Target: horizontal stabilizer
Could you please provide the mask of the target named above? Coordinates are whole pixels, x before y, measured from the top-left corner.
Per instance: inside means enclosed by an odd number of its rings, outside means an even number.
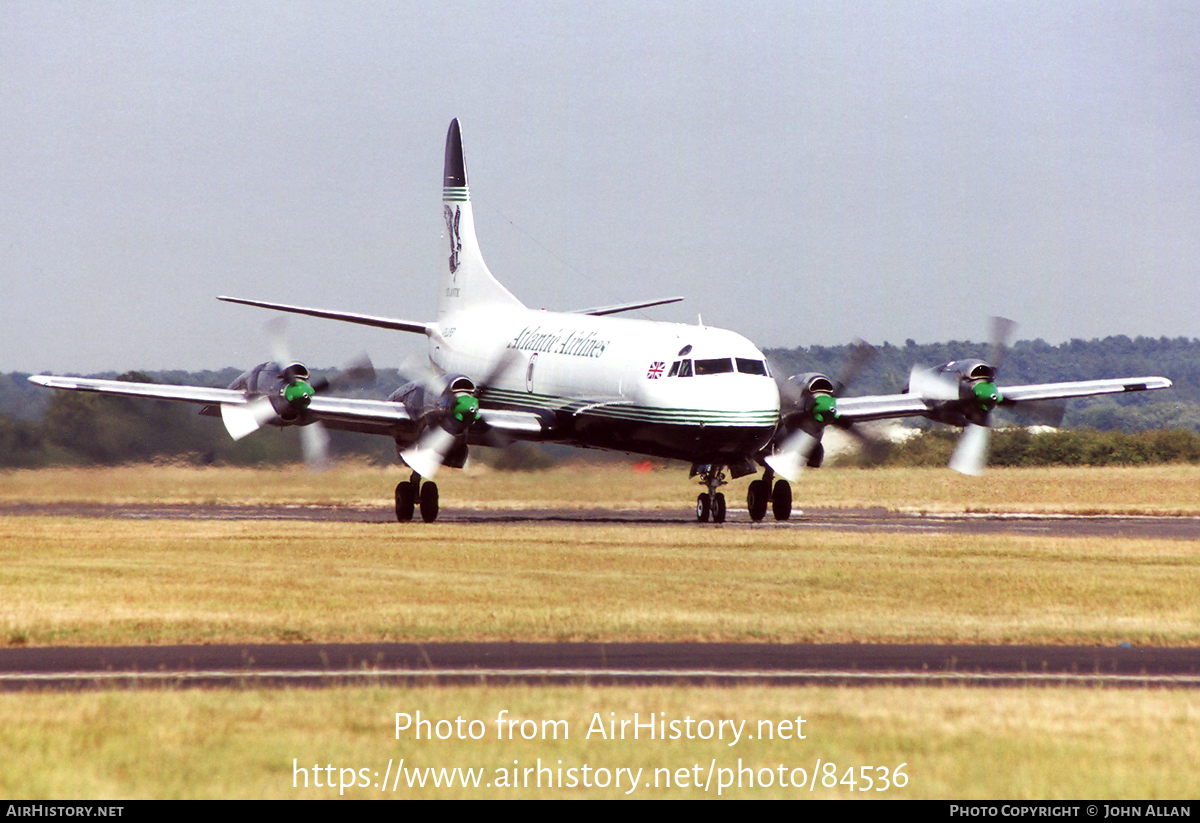
[[[598,316],[613,314],[656,306],[674,303],[682,301],[684,297],[671,297],[648,301],[620,304],[586,309],[574,310],[568,313]]]
[[[414,321],[388,318],[363,314],[294,306],[290,305],[243,299],[225,296],[217,296],[221,301],[258,307],[328,319],[336,320],[387,329],[423,334],[427,334],[431,324]]]

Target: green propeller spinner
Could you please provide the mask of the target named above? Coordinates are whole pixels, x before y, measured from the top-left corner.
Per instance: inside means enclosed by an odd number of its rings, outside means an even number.
[[[984,380],[974,385],[972,389],[976,402],[982,411],[989,412],[1003,399],[996,386],[993,382]]]
[[[306,408],[314,395],[315,391],[309,383],[301,379],[295,379],[286,386],[283,393],[284,398],[288,404],[296,408]]]
[[[813,397],[812,416],[818,423],[826,424],[831,422],[837,417],[836,400],[831,394],[817,394]]]
[[[455,420],[469,424],[474,422],[479,416],[479,404],[477,399],[473,395],[467,394],[460,394],[455,399],[452,409],[452,414]]]

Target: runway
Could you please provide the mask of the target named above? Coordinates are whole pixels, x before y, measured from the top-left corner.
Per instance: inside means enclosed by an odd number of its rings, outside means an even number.
[[[0,503],[0,516],[51,516],[120,519],[205,520],[279,520],[376,523],[396,529],[434,528],[443,523],[550,525],[647,525],[705,528],[823,530],[925,534],[1025,534],[1041,536],[1057,536],[1200,540],[1200,516],[1084,515],[1029,513],[991,513],[969,514],[889,511],[881,508],[855,509],[796,509],[789,521],[779,522],[769,519],[753,524],[745,511],[731,511],[726,524],[698,524],[691,509],[577,509],[555,508],[487,509],[443,508],[436,523],[397,523],[389,506],[365,507],[318,505],[136,504],[119,506],[83,503]]]
[[[996,686],[1013,685],[1099,685],[1125,687],[1200,687],[1200,648],[1173,648],[928,645],[665,643],[392,643],[384,644],[314,644],[0,649],[0,689],[113,687],[324,687],[340,685],[420,685],[534,683],[752,685],[877,685],[954,684]]]

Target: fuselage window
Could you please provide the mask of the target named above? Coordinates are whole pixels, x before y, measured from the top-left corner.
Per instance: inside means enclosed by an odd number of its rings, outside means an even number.
[[[680,368],[680,361],[675,361],[672,365],[670,370],[667,377],[674,377],[678,375]]]
[[[680,366],[678,374],[679,377],[688,377],[692,376],[692,360],[684,360],[680,362]]]
[[[734,368],[731,358],[719,358],[715,359],[695,360],[695,375],[708,375],[733,372]]]
[[[764,361],[746,358],[736,358],[737,371],[744,374],[749,374],[767,376],[767,371]]]

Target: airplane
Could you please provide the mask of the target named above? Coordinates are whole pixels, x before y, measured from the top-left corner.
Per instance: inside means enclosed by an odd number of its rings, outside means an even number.
[[[980,474],[986,461],[992,411],[998,408],[1020,408],[1077,397],[1170,388],[1172,381],[1158,376],[997,387],[997,365],[974,358],[928,369],[914,367],[904,393],[847,398],[843,383],[822,374],[775,375],[762,351],[741,334],[718,328],[612,316],[683,299],[676,297],[562,312],[529,309],[492,275],[481,254],[476,235],[459,121],[449,125],[445,148],[442,212],[448,244],[440,267],[435,320],[419,321],[223,296],[227,302],[423,335],[428,339],[429,376],[404,384],[383,401],[329,396],[304,365],[283,354],[244,373],[227,389],[149,384],[48,375],[30,376],[32,382],[48,387],[187,402],[202,406],[201,413],[220,417],[235,440],[265,425],[300,427],[307,453],[320,457],[326,440],[322,427],[392,436],[400,459],[413,473],[394,489],[397,521],[436,520],[440,503],[434,478],[442,467],[462,468],[471,446],[524,440],[621,451],[688,462],[705,489],[696,499],[697,522],[725,522],[726,469],[733,479],[763,471],[748,487],[747,508],[752,521],[763,521],[769,506],[775,520],[788,520],[792,509],[792,483],[823,461],[822,433],[831,424],[850,431],[859,422],[918,416],[965,428],[949,467],[964,473]]]

